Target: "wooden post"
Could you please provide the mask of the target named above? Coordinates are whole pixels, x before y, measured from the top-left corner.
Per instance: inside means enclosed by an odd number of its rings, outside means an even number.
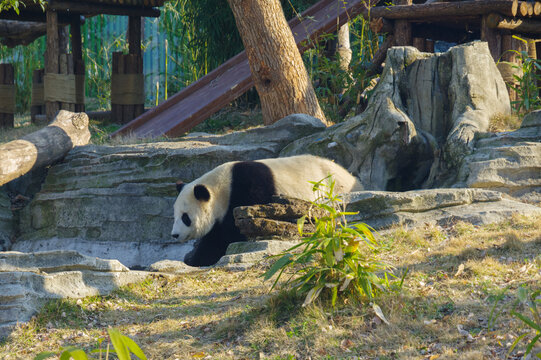
[[[12,64],[0,64],[0,86],[8,85],[5,89],[0,90],[7,93],[2,97],[3,102],[0,106],[0,128],[14,128],[14,116],[15,108],[14,97],[15,93],[14,84],[14,68]],[[8,89],[13,86],[12,90]]]
[[[137,16],[130,16],[128,22],[128,31],[129,53],[132,54],[141,56],[141,17]]]
[[[540,60],[541,60],[541,40],[538,40],[535,45],[536,45],[536,49],[537,59]],[[541,96],[541,70],[537,70],[538,78],[538,84],[539,92],[539,96]]]
[[[119,123],[123,123],[122,105],[115,103],[112,95],[111,99],[111,103],[112,121]],[[120,74],[119,68],[120,66],[120,62],[122,59],[122,52],[113,52],[112,61],[112,78],[116,74]],[[114,79],[111,79],[111,93],[113,93]]]
[[[406,20],[396,20],[394,26],[394,46],[407,46],[412,45],[412,28],[411,24]],[[412,0],[398,0],[396,5],[412,5]]]
[[[426,39],[425,44],[425,51],[430,53],[434,53],[434,41],[429,39]]]
[[[85,67],[82,54],[82,52],[81,21],[78,19],[70,24],[71,40],[74,68],[74,73],[76,76],[76,92],[78,93],[82,92],[81,97],[82,95],[84,99],[84,93],[85,89],[84,85]],[[80,101],[75,103],[75,112],[85,112],[85,106],[84,101]]]
[[[40,115],[45,114],[45,109],[43,95],[43,81],[45,69],[37,69],[33,71],[32,93],[31,106],[31,120],[34,124],[38,122],[36,115]]]
[[[501,41],[502,46],[502,50],[501,61],[512,63],[510,64],[499,63],[498,68],[503,78],[506,83],[508,90],[510,101],[515,101],[517,98],[516,91],[511,87],[517,83],[513,76],[514,72],[513,64],[517,63],[517,56],[513,48],[514,43],[511,35],[503,35]]]
[[[424,52],[426,47],[425,44],[425,39],[423,38],[422,38],[417,37],[413,38],[413,46],[419,50],[419,51]]]
[[[47,25],[47,45],[45,67],[45,73],[58,74],[59,72],[59,45],[58,22],[58,13],[50,9],[46,11]],[[52,120],[60,109],[60,104],[55,101],[46,101],[45,103],[47,120],[48,122]]]
[[[130,16],[128,25],[129,27],[129,52],[130,56],[127,60],[126,67],[128,73],[139,74],[143,74],[143,60],[141,48],[142,36],[142,19],[138,16]],[[144,112],[144,103],[136,104],[129,106],[133,109],[129,109],[130,118],[129,120],[136,118]],[[141,92],[144,93],[144,83],[143,81]]]
[[[481,40],[486,41],[488,44],[490,52],[494,60],[498,61],[501,55],[501,36],[497,30],[490,28],[488,20],[488,15],[483,15],[481,22]]]
[[[130,74],[143,76],[143,62],[141,48],[141,17],[135,16],[130,16],[128,24],[128,32],[129,54],[125,55],[119,52],[113,53],[113,58],[112,73],[116,75],[126,75]],[[144,110],[144,98],[137,103],[126,103],[123,99],[121,103],[115,103],[113,99],[111,103],[112,116],[117,123],[126,123],[132,120],[142,114]],[[144,82],[131,81],[136,86],[140,86],[140,89],[128,92],[144,93]],[[111,85],[115,88],[114,92],[118,90],[117,83],[113,84],[113,80]],[[119,99],[115,94],[112,98]]]

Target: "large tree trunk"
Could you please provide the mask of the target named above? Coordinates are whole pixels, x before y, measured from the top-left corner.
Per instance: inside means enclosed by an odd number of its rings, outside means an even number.
[[[51,124],[18,140],[13,141],[0,145],[0,186],[29,172],[30,170],[49,165],[61,159],[75,146],[86,145],[90,138],[90,133],[88,127],[89,122],[88,117],[85,113],[74,113],[63,110],[61,110]]]
[[[266,125],[271,124],[288,115],[295,113],[304,113],[318,118],[325,122],[325,117],[321,109],[291,31],[287,23],[280,4],[279,0],[227,0],[233,13],[246,50],[253,79],[261,101],[263,120]]]

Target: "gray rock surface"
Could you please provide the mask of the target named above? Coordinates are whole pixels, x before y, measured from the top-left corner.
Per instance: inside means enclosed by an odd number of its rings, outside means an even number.
[[[91,239],[71,238],[61,238],[55,237],[53,238],[39,239],[27,241],[19,241],[14,243],[10,250],[23,252],[27,253],[45,251],[50,251],[55,249],[72,250],[80,252],[85,255],[102,258],[111,258],[116,259],[130,268],[140,269],[146,267],[155,262],[166,259],[176,260],[183,259],[186,253],[192,249],[194,241],[183,243],[169,240],[157,241],[96,241]]]
[[[422,226],[426,224],[450,225],[458,221],[463,221],[478,225],[498,222],[507,219],[514,214],[533,215],[541,213],[541,208],[503,197],[501,193],[494,191],[479,189],[432,189],[403,192],[364,191],[350,194],[347,207],[347,211],[356,211],[360,213],[348,218],[352,221],[362,221],[377,229],[384,229],[400,224],[410,227]]]
[[[11,244],[11,238],[14,234],[15,230],[15,224],[13,214],[11,210],[11,203],[9,198],[4,191],[2,187],[0,187],[0,252],[8,249]]]
[[[28,254],[16,252],[0,252],[0,316],[0,338],[7,336],[18,322],[27,322],[48,300],[63,298],[78,298],[109,293],[120,286],[144,280],[149,273],[140,271],[130,271],[116,260],[105,260],[87,257],[72,251],[57,251]]]
[[[230,244],[225,254],[213,267],[221,267],[233,270],[238,270],[242,271],[267,258],[272,255],[276,255],[294,246],[298,242],[292,241],[276,240],[268,239],[267,240],[251,241],[234,243]]]
[[[226,161],[276,157],[283,147],[294,140],[322,130],[324,126],[320,120],[304,115],[291,115],[268,127],[252,129],[222,136],[203,135],[186,138],[181,141],[119,146],[82,146],[71,151],[63,162],[51,168],[41,190],[21,213],[20,223],[21,235],[12,249],[21,251],[52,250],[60,248],[74,249],[94,256],[119,258],[127,265],[145,267],[156,261],[164,259],[182,259],[192,246],[172,243],[170,235],[173,219],[172,205],[176,196],[175,182],[180,178],[187,183]]]
[[[197,272],[204,271],[206,268],[193,267],[188,265],[182,261],[172,260],[162,260],[152,264],[148,267],[148,271],[155,272],[159,272],[175,274],[181,274]]]
[[[435,54],[422,53],[411,47],[395,47],[388,51],[383,73],[363,113],[344,122],[329,128],[323,132],[298,140],[288,146],[281,152],[281,156],[308,153],[332,158],[358,176],[367,190],[407,190],[430,187],[453,180],[464,157],[472,151],[475,135],[488,129],[490,117],[496,114],[506,114],[510,112],[509,99],[503,80],[492,59],[486,43],[475,42],[454,47],[445,53]]]
[[[528,114],[524,117],[521,128],[512,132],[497,133],[481,139],[476,142],[476,150],[466,158],[459,171],[458,182],[453,186],[490,189],[500,191],[529,202],[541,203],[541,111],[539,110]]]

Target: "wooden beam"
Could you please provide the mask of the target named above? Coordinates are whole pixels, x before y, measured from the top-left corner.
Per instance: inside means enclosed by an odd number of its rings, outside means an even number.
[[[9,10],[0,12],[0,19],[5,20],[14,20],[19,21],[38,22],[45,23],[46,21],[46,13],[41,11],[37,12],[33,11],[26,11],[22,8],[19,15],[12,10]],[[66,25],[78,20],[82,23],[84,23],[84,17],[78,14],[61,14],[63,13],[57,15],[59,24]]]
[[[386,19],[420,19],[429,17],[442,19],[448,16],[459,16],[486,15],[490,13],[495,12],[510,16],[513,2],[506,0],[469,0],[465,1],[407,5],[379,6],[363,11],[363,15],[366,19],[373,18],[382,17]]]
[[[460,29],[450,27],[438,24],[432,24],[422,23],[420,24],[413,24],[412,29],[413,37],[418,37],[426,39],[437,40],[455,43],[462,43],[472,41],[480,38],[480,31],[473,29],[469,31],[464,26]]]
[[[493,13],[487,17],[487,24],[490,28],[494,29],[505,30],[511,30],[516,33],[537,34],[541,34],[541,21],[532,19],[526,19],[516,18],[514,19],[505,17],[499,14]]]
[[[132,16],[151,17],[160,17],[160,9],[150,8],[116,5],[110,5],[91,3],[86,3],[71,1],[57,1],[53,0],[48,4],[48,9],[85,15],[95,15],[99,14]]]

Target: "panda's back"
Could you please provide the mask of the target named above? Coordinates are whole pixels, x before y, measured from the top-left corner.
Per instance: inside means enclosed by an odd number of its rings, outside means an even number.
[[[306,200],[314,200],[315,196],[310,181],[316,182],[325,179],[330,173],[336,183],[336,193],[343,193],[362,189],[359,181],[341,166],[327,159],[309,155],[301,155],[291,157],[232,163],[231,169],[231,194],[230,198],[232,206],[270,203],[272,195],[281,194]]]

